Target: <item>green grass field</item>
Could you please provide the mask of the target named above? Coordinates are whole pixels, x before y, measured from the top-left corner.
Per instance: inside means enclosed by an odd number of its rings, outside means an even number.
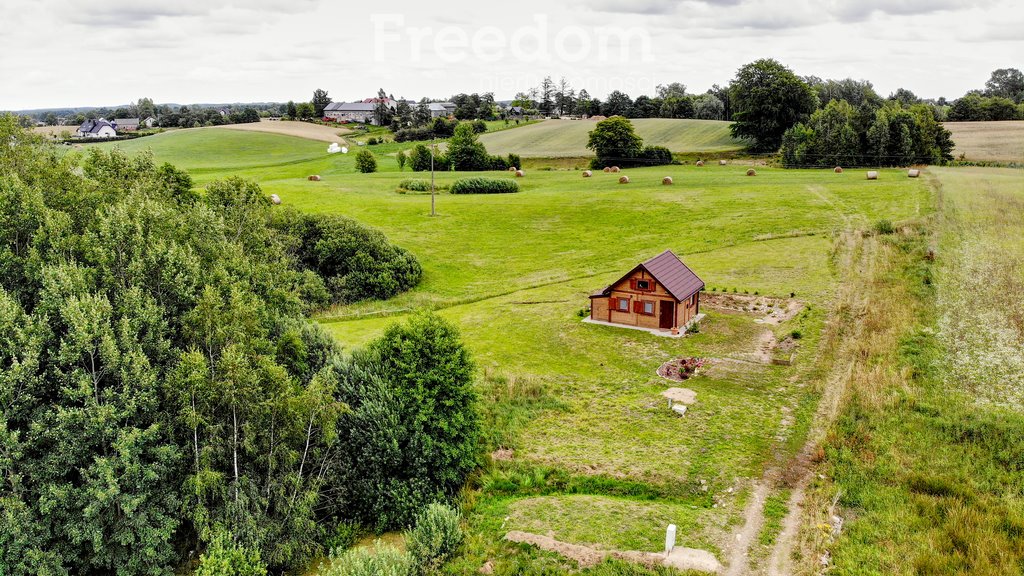
[[[491,196],[437,196],[438,217],[429,216],[430,195],[396,193],[397,182],[413,174],[400,172],[387,155],[394,145],[380,146],[382,173],[355,174],[352,155],[327,155],[323,144],[275,135],[200,130],[176,132],[119,145],[124,150],[151,148],[156,158],[188,168],[200,183],[234,174],[250,178],[298,209],[347,215],[382,229],[394,242],[411,250],[424,265],[424,281],[418,288],[393,300],[336,308],[322,315],[322,324],[348,348],[360,346],[415,309],[432,307],[458,326],[477,363],[487,449],[511,448],[513,461],[489,463],[473,480],[464,501],[470,535],[465,555],[450,565],[449,573],[473,575],[487,559],[506,569],[572,568],[557,556],[503,543],[500,536],[512,529],[554,534],[564,540],[616,549],[656,549],[668,521],[680,526],[680,543],[724,554],[750,495],[750,487],[769,464],[796,451],[803,442],[818,396],[816,350],[837,283],[833,235],[837,230],[868,229],[881,218],[899,222],[915,219],[932,209],[927,181],[907,179],[901,170],[883,170],[879,181],[867,181],[860,172],[796,171],[762,168],[751,178],[739,166],[673,166],[628,170],[632,184],[618,185],[617,176],[600,173],[586,180],[576,171],[528,171],[519,194]],[[676,340],[620,329],[582,324],[577,312],[588,304],[586,295],[614,280],[638,262],[665,249],[674,249],[713,289],[796,297],[808,305],[803,314],[775,328],[758,325],[753,314],[710,310],[699,334]],[[660,363],[682,356],[718,357],[722,362],[685,385],[698,393],[698,401],[683,419],[668,411],[659,393],[671,385],[654,374]],[[781,337],[796,329],[804,335],[793,367],[744,362],[769,328]],[[442,185],[466,175],[439,174]],[[661,186],[664,175],[674,176],[675,186]],[[319,183],[305,180],[312,172],[324,177]]]
[[[492,154],[505,155],[513,152],[525,158],[581,157],[594,155],[586,147],[589,131],[593,130],[596,122],[585,120],[549,120],[514,130],[482,135],[481,140]],[[633,124],[646,145],[664,146],[674,153],[715,152],[727,152],[741,150],[744,146],[743,142],[732,138],[729,133],[729,123],[721,121],[673,119],[633,119]]]

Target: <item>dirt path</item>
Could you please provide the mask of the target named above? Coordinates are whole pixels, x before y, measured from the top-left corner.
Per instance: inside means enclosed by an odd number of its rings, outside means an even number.
[[[776,461],[755,485],[750,499],[744,511],[744,523],[726,550],[726,576],[744,576],[748,574],[766,574],[770,576],[791,576],[796,572],[792,562],[792,551],[797,544],[806,489],[812,477],[814,456],[829,427],[838,414],[853,367],[850,361],[834,363],[824,384],[821,397],[805,444],[798,454],[787,460]],[[840,241],[840,270],[856,271],[857,278],[843,278],[815,363],[833,362],[833,358],[849,358],[841,350],[855,345],[862,330],[862,318],[869,304],[857,279],[870,278],[873,261],[872,239],[864,240],[855,234],[844,234]],[[763,508],[765,500],[773,490],[785,486],[792,490],[780,533],[777,537],[765,565],[753,570],[748,558],[764,524]]]
[[[670,554],[636,551],[603,550],[598,548],[559,541],[552,537],[519,531],[511,531],[505,535],[505,539],[512,542],[528,544],[544,550],[555,552],[566,558],[576,561],[581,568],[595,567],[609,557],[649,567],[666,566],[682,570],[693,570],[715,574],[720,571],[721,565],[712,553],[707,551],[676,546]]]

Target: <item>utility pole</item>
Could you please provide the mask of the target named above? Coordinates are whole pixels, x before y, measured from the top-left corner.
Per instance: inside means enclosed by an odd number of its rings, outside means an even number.
[[[431,215],[432,217],[436,216],[435,207],[435,184],[434,161],[436,142],[432,142],[431,149]]]

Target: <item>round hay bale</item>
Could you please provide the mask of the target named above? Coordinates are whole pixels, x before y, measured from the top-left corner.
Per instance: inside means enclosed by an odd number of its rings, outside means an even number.
[[[662,179],[662,184],[665,185],[672,185],[673,183],[673,178],[667,176]]]
[[[524,171],[520,170],[516,170],[515,172],[515,176],[518,177],[524,177],[525,175]]]
[[[696,162],[696,166],[701,167],[705,166],[704,165],[704,161],[702,160],[700,160]]]
[[[609,167],[605,167],[602,172],[609,173],[611,172],[611,168]]]
[[[276,194],[271,194],[270,197],[272,204],[276,205],[280,205],[281,201],[280,197]]]
[[[842,174],[843,172],[843,168],[838,166],[834,168],[834,173],[838,174]]]
[[[729,163],[727,161],[723,159],[724,160],[719,160],[719,165],[721,166],[725,166]]]
[[[918,169],[910,169],[908,172],[908,177],[911,178],[918,178],[920,175],[920,170]]]
[[[611,168],[611,172],[614,173],[618,173],[620,172],[620,168],[617,166],[612,166]]]
[[[877,171],[868,171],[867,174],[867,179],[870,180],[877,180],[879,175]]]
[[[515,172],[519,169],[517,167],[511,166],[513,167],[509,167],[508,171],[511,172]]]
[[[309,181],[321,181],[321,177],[318,175],[310,175],[308,178]]]
[[[750,169],[748,169],[746,173],[747,176],[756,176],[756,171],[752,168]]]
[[[583,171],[582,175],[584,178],[588,178],[592,176],[592,171],[588,170],[584,170],[586,171]]]
[[[626,184],[630,183],[630,180],[628,176],[621,176],[619,179],[619,183],[622,184]]]

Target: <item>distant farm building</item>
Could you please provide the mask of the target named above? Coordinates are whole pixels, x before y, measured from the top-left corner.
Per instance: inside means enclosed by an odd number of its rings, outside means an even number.
[[[84,138],[109,138],[116,137],[117,133],[115,127],[109,122],[104,119],[98,119],[96,120],[87,120],[76,130],[76,136]]]
[[[112,123],[115,129],[121,131],[138,131],[140,124],[140,118],[120,118],[118,119],[114,119]]]
[[[397,108],[397,102],[390,99],[369,98],[359,102],[333,102],[324,108],[324,118],[340,122],[355,122],[376,124],[374,112],[378,104],[382,103],[393,110]]]
[[[699,294],[705,287],[705,283],[671,251],[667,251],[638,265],[617,281],[606,288],[590,296],[591,304],[590,320],[594,321],[650,330],[669,330],[684,329],[697,319],[700,312]]]

